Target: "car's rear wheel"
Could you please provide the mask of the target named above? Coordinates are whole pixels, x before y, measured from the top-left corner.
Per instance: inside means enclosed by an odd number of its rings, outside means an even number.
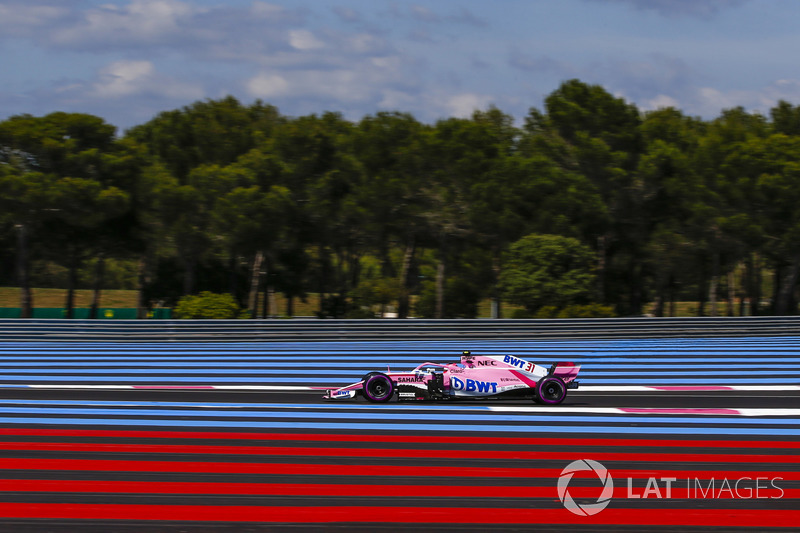
[[[565,399],[567,390],[566,385],[561,378],[554,376],[549,376],[541,379],[537,384],[535,400],[539,403],[550,405],[560,404]]]
[[[394,385],[390,378],[384,374],[380,373],[371,373],[366,376],[362,388],[362,395],[369,401],[375,403],[380,403],[387,402],[393,397],[394,391]]]

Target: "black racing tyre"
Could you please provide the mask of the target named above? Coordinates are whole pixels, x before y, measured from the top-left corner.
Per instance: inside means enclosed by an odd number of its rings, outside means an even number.
[[[562,403],[566,396],[567,390],[566,385],[562,379],[556,376],[548,376],[543,378],[537,383],[535,400],[539,403],[550,405],[556,405]]]
[[[362,384],[362,391],[360,391],[363,395],[363,383],[364,383],[372,376],[379,373],[374,371],[366,374],[361,378]]]
[[[369,401],[375,403],[381,403],[388,402],[393,397],[395,388],[391,379],[386,375],[382,373],[369,373],[365,378],[362,388],[362,395]]]

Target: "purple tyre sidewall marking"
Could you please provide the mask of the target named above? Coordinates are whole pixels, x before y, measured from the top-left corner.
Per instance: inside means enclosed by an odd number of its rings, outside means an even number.
[[[373,401],[384,401],[388,397],[392,395],[394,391],[393,385],[390,379],[386,376],[382,374],[376,374],[369,377],[363,386],[363,394]],[[388,387],[389,392],[382,396],[377,397],[373,395],[370,391],[370,387],[376,379],[386,383]]]
[[[551,404],[558,404],[566,397],[566,387],[558,378],[550,377],[544,377],[537,385],[537,392],[536,390],[537,397],[542,403]],[[561,389],[561,393],[558,398],[551,399],[542,394],[543,388],[547,386],[551,382],[555,382]]]

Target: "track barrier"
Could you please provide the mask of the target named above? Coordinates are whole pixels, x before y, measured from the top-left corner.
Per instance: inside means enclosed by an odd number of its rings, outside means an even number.
[[[359,320],[335,319],[169,320],[118,320],[0,319],[0,340],[61,341],[157,342],[170,341],[307,341],[354,340],[461,339],[525,339],[623,338],[772,336],[800,336],[800,316],[784,316],[779,317],[619,318],[575,319],[451,319],[445,320],[391,319]]]

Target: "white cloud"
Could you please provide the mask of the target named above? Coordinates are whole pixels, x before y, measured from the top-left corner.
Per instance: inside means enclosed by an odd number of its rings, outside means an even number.
[[[722,110],[741,106],[750,112],[758,112],[767,116],[771,108],[775,107],[780,100],[784,100],[796,105],[800,103],[800,80],[781,79],[759,89],[739,90],[741,89],[727,90],[711,87],[703,87],[696,90],[692,96],[693,97],[686,105],[691,112],[707,118],[716,118]]]
[[[683,17],[694,17],[704,19],[708,19],[712,18],[722,11],[739,7],[749,0],[584,0],[592,2],[611,2],[624,3],[640,10],[651,10],[656,12],[663,16],[670,18]]]
[[[255,1],[251,7],[251,11],[254,16],[266,18],[276,18],[285,14],[285,9],[280,6],[261,1]]]
[[[407,92],[390,89],[381,90],[381,98],[377,105],[380,109],[393,110],[403,110],[411,108],[419,102],[416,96]]]
[[[781,79],[766,88],[761,95],[761,101],[763,105],[771,107],[775,106],[779,100],[784,100],[795,104],[796,105],[800,104],[800,80]]]
[[[365,77],[351,70],[339,69],[341,70],[299,70],[286,72],[281,75],[263,73],[258,75],[246,82],[246,87],[251,96],[259,98],[268,99],[290,96],[298,98],[347,102],[363,101],[368,100],[373,91]]]
[[[117,99],[145,94],[149,94],[176,99],[195,100],[204,97],[202,88],[159,74],[152,62],[141,60],[121,60],[113,63],[103,68],[99,73],[98,79],[92,86],[91,95],[103,99]]]
[[[315,37],[312,32],[305,30],[291,30],[289,33],[289,43],[294,48],[301,51],[318,49],[324,47],[324,43]]]
[[[154,32],[156,33],[175,28],[178,24],[178,21],[201,10],[178,0],[135,0],[129,6],[127,10],[130,15],[129,19],[144,25],[139,29],[149,32]]]
[[[199,59],[251,61],[254,55],[292,49],[287,39],[287,27],[298,27],[294,40],[299,47],[313,48],[321,42],[312,35],[302,33],[306,15],[302,9],[290,9],[262,1],[255,1],[246,6],[227,5],[222,1],[210,7],[186,0],[130,0],[126,3],[102,4],[84,10],[73,5],[58,23],[52,23],[49,31],[29,32],[30,37],[43,46],[61,51],[70,50],[95,54],[118,51],[130,56],[167,52],[180,53]]]
[[[204,11],[178,0],[133,0],[127,5],[120,7],[108,4],[86,11],[80,23],[53,32],[52,38],[55,43],[70,46],[79,46],[89,43],[105,42],[117,44],[122,43],[138,43],[151,44],[169,40],[175,36],[179,28],[190,26],[186,23],[193,16]]]
[[[680,102],[676,99],[670,96],[662,94],[659,94],[654,98],[644,101],[642,107],[645,110],[655,110],[670,107],[681,109]]]
[[[445,23],[460,24],[483,28],[488,26],[487,21],[475,15],[470,11],[463,7],[455,11],[451,11],[445,14],[441,14],[427,7],[419,5],[413,5],[405,7],[395,5],[390,10],[391,15],[395,18],[400,19],[408,18],[422,24],[440,24]]]
[[[414,5],[409,8],[410,14],[414,19],[426,22],[438,22],[441,20],[440,17],[431,10],[424,6]]]
[[[310,112],[318,112],[322,110],[333,110],[353,114],[352,110],[361,109],[363,115],[378,108],[407,110],[419,107],[426,98],[420,97],[420,82],[414,69],[415,64],[400,56],[392,55],[375,57],[343,54],[316,54],[301,68],[296,64],[288,69],[286,64],[278,65],[276,58],[269,58],[270,64],[259,73],[244,82],[245,89],[250,96],[268,100],[282,108],[288,105]],[[285,55],[282,61],[290,61]]]
[[[465,118],[470,117],[474,111],[487,108],[493,101],[492,97],[473,93],[463,93],[448,97],[444,103],[445,108],[454,116]]]
[[[699,105],[701,109],[712,110],[718,112],[723,109],[734,107],[738,105],[743,105],[743,100],[750,100],[752,95],[750,97],[741,91],[730,91],[726,93],[711,87],[702,87],[697,90],[697,101],[696,105]]]
[[[372,66],[389,71],[399,72],[404,66],[402,58],[398,56],[384,56],[382,57],[374,57],[369,60]]]
[[[289,92],[290,86],[288,81],[283,77],[279,75],[262,73],[246,82],[245,86],[249,94],[255,98],[268,99],[276,98],[286,96]]]
[[[346,48],[351,51],[360,54],[375,54],[387,49],[387,44],[383,39],[376,35],[368,33],[359,33],[354,35],[345,37],[343,43]]]
[[[131,95],[139,92],[151,82],[155,76],[155,67],[150,61],[118,61],[102,69],[99,81],[94,84],[94,91],[97,96],[103,98],[114,98]]]
[[[570,65],[556,60],[546,55],[533,56],[517,49],[512,49],[509,55],[509,64],[513,67],[520,70],[537,73],[557,73],[562,74],[565,79],[574,76],[575,69]]]
[[[353,9],[339,6],[332,7],[332,11],[343,21],[351,23],[361,22],[362,18],[360,14]]]
[[[44,27],[54,24],[69,14],[69,10],[61,6],[49,5],[34,5],[28,4],[2,3],[0,7],[0,28],[4,36],[13,35],[30,35],[34,32],[39,31]]]

